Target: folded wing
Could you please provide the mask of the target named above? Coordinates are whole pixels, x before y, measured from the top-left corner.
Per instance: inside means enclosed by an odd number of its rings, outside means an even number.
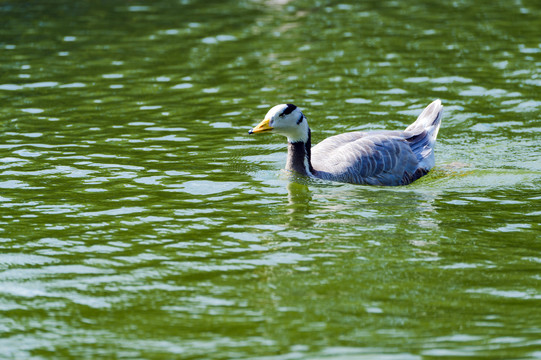
[[[421,174],[418,170],[418,160],[404,136],[404,132],[398,131],[382,131],[380,132],[358,132],[342,134],[328,138],[319,144],[312,148],[312,165],[316,172],[315,176],[324,179],[351,183],[377,185],[402,185],[410,183],[427,172]]]

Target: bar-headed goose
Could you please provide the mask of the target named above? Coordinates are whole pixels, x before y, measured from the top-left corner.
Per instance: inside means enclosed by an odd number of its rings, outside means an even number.
[[[427,174],[435,164],[434,147],[441,121],[443,107],[440,100],[434,100],[419,116],[415,122],[402,131],[390,131],[350,132],[329,137],[311,148],[311,133],[306,117],[297,106],[290,104],[276,105],[269,110],[263,121],[248,133],[274,132],[286,136],[288,140],[288,153],[286,169],[303,175],[326,180],[358,184],[383,185],[391,186],[408,184]]]

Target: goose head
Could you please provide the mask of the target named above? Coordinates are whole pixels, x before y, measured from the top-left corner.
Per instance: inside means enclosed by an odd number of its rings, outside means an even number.
[[[302,142],[307,142],[309,138],[309,129],[306,118],[299,108],[292,104],[281,104],[273,107],[268,111],[263,121],[262,121],[255,127],[249,131],[249,134],[253,134],[271,131],[286,136],[289,143]]]

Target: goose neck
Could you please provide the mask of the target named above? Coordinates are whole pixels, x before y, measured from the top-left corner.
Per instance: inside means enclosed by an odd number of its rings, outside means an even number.
[[[296,172],[302,175],[309,176],[314,175],[314,170],[311,163],[311,132],[308,128],[308,137],[306,141],[302,141],[288,142],[288,156],[286,166],[286,170]]]

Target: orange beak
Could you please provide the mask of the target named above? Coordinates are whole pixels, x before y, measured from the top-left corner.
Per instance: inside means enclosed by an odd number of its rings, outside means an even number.
[[[265,119],[261,122],[255,127],[249,131],[249,134],[261,133],[262,132],[270,131],[274,128],[269,125],[270,119]]]

